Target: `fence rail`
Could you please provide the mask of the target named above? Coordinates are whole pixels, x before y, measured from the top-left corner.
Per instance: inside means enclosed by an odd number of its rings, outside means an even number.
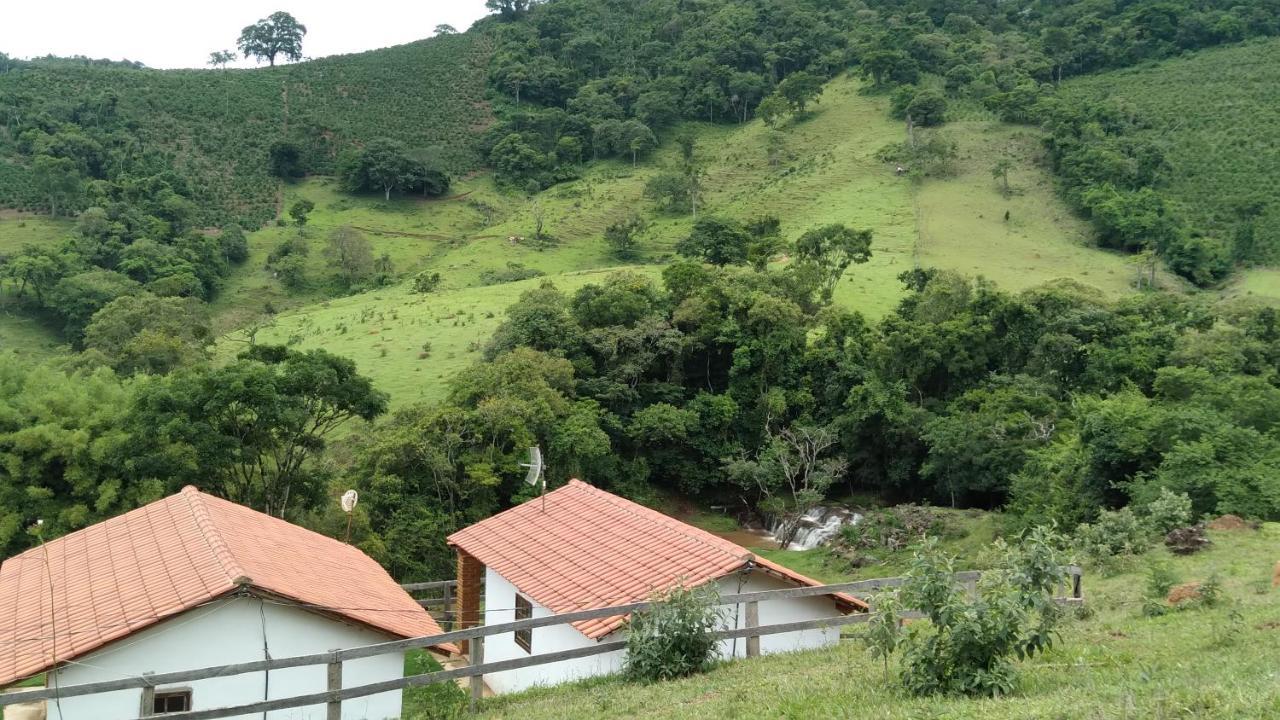
[[[432,636],[417,637],[310,655],[270,659],[189,670],[152,674],[101,682],[0,694],[0,706],[58,698],[67,698],[140,688],[147,688],[250,673],[324,664],[328,670],[327,691],[235,706],[166,714],[167,720],[210,720],[325,703],[330,719],[339,719],[342,701],[406,688],[470,677],[473,700],[479,698],[483,675],[612,652],[625,648],[625,640],[612,641],[581,648],[493,662],[483,661],[483,638],[511,632],[629,614],[650,607],[650,601],[568,612],[544,617],[459,629]],[[901,585],[905,578],[897,577],[723,595],[718,599],[721,605],[747,604],[744,627],[714,631],[716,640],[746,638],[747,657],[758,656],[760,636],[810,629],[824,629],[863,623],[874,617],[873,611],[818,619],[759,626],[758,603],[836,593],[863,593]],[[347,661],[465,640],[473,642],[470,666],[410,676],[351,688],[341,687],[342,664]],[[1082,570],[1075,565],[1062,568],[1068,580],[1067,595],[1054,597],[1057,602],[1070,605],[1083,604]],[[954,574],[955,583],[972,588],[980,578],[981,572],[971,571]],[[435,583],[417,583],[405,586],[407,590],[453,588],[454,580]],[[919,613],[903,613],[904,617],[919,617]]]

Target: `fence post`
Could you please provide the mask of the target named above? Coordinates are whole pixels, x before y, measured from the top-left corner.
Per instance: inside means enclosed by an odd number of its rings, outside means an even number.
[[[442,619],[449,631],[454,630],[453,622],[454,614],[453,605],[453,585],[444,585],[444,594],[443,598],[444,604],[444,609]]]
[[[1072,574],[1072,597],[1076,599],[1082,599],[1082,573],[1078,572]]]
[[[336,694],[342,690],[342,660],[337,660],[327,663],[327,689],[331,694],[326,706],[326,720],[341,720],[341,701]],[[336,653],[338,650],[330,650]]]
[[[751,601],[746,604],[745,623],[746,628],[755,628],[759,627],[759,605],[758,601]],[[746,642],[746,656],[749,658],[758,657],[760,653],[760,635],[747,635]]]
[[[472,675],[470,681],[470,695],[469,708],[473,713],[483,695],[483,674]],[[484,663],[484,637],[471,638],[471,648],[470,663],[473,667]]]

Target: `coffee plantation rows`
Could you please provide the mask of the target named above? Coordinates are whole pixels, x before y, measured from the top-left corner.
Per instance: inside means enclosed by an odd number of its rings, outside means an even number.
[[[1158,143],[1172,169],[1166,175],[1167,194],[1179,203],[1179,208],[1200,231],[1252,246],[1254,259],[1270,263],[1280,260],[1280,207],[1274,200],[1280,193],[1280,77],[1280,41],[1270,40],[1221,49],[1204,51],[1163,63],[1072,80],[1063,87],[1066,95],[1094,102],[1106,98],[1119,103],[1138,120],[1137,137]]]
[[[275,217],[277,183],[269,172],[268,151],[273,142],[288,140],[300,147],[305,171],[329,173],[340,150],[379,137],[393,138],[413,149],[432,152],[450,172],[463,172],[479,164],[472,145],[476,130],[490,122],[484,95],[487,44],[482,36],[470,34],[442,37],[360,54],[333,57],[271,69],[162,71],[53,60],[14,64],[0,74],[0,207],[45,210],[45,201],[35,190],[28,154],[22,153],[21,131],[34,126],[51,132],[67,123],[102,132],[93,136],[103,146],[108,162],[128,166],[144,155],[175,170],[189,182],[202,224],[211,225],[232,221],[259,224]]]

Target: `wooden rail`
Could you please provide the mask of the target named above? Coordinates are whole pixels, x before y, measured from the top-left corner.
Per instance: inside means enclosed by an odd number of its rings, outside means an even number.
[[[168,720],[209,720],[321,704],[327,705],[327,718],[339,717],[341,701],[465,677],[473,678],[472,697],[477,700],[483,675],[607,653],[625,649],[626,640],[602,642],[587,647],[493,662],[483,661],[483,638],[511,632],[629,614],[648,608],[652,603],[645,601],[444,632],[438,635],[404,639],[310,655],[254,661],[166,673],[156,673],[101,682],[0,694],[0,706],[58,698],[68,698],[130,689],[147,688],[243,674],[322,664],[328,668],[326,691],[299,696],[212,709],[166,714]],[[747,657],[759,655],[759,637],[802,630],[832,628],[867,622],[875,614],[866,612],[820,619],[759,626],[758,603],[836,593],[857,593],[902,585],[904,578],[885,578],[842,583],[723,595],[718,600],[720,605],[746,604],[745,627],[714,631],[716,640],[746,638]],[[453,642],[472,640],[471,666],[420,674],[351,688],[341,687],[343,662]],[[1054,598],[1058,603],[1074,605],[1083,603],[1082,570],[1077,566],[1064,567],[1069,586],[1069,596]],[[982,573],[971,571],[954,574],[955,583],[972,587]],[[421,583],[416,586],[447,587],[452,581]],[[920,617],[919,613],[903,613],[903,617]]]

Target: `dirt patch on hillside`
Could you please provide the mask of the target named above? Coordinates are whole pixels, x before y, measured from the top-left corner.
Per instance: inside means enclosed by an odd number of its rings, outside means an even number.
[[[1208,523],[1207,527],[1212,530],[1231,531],[1235,531],[1252,530],[1257,529],[1257,525],[1244,520],[1238,516],[1233,514],[1226,514]]]

